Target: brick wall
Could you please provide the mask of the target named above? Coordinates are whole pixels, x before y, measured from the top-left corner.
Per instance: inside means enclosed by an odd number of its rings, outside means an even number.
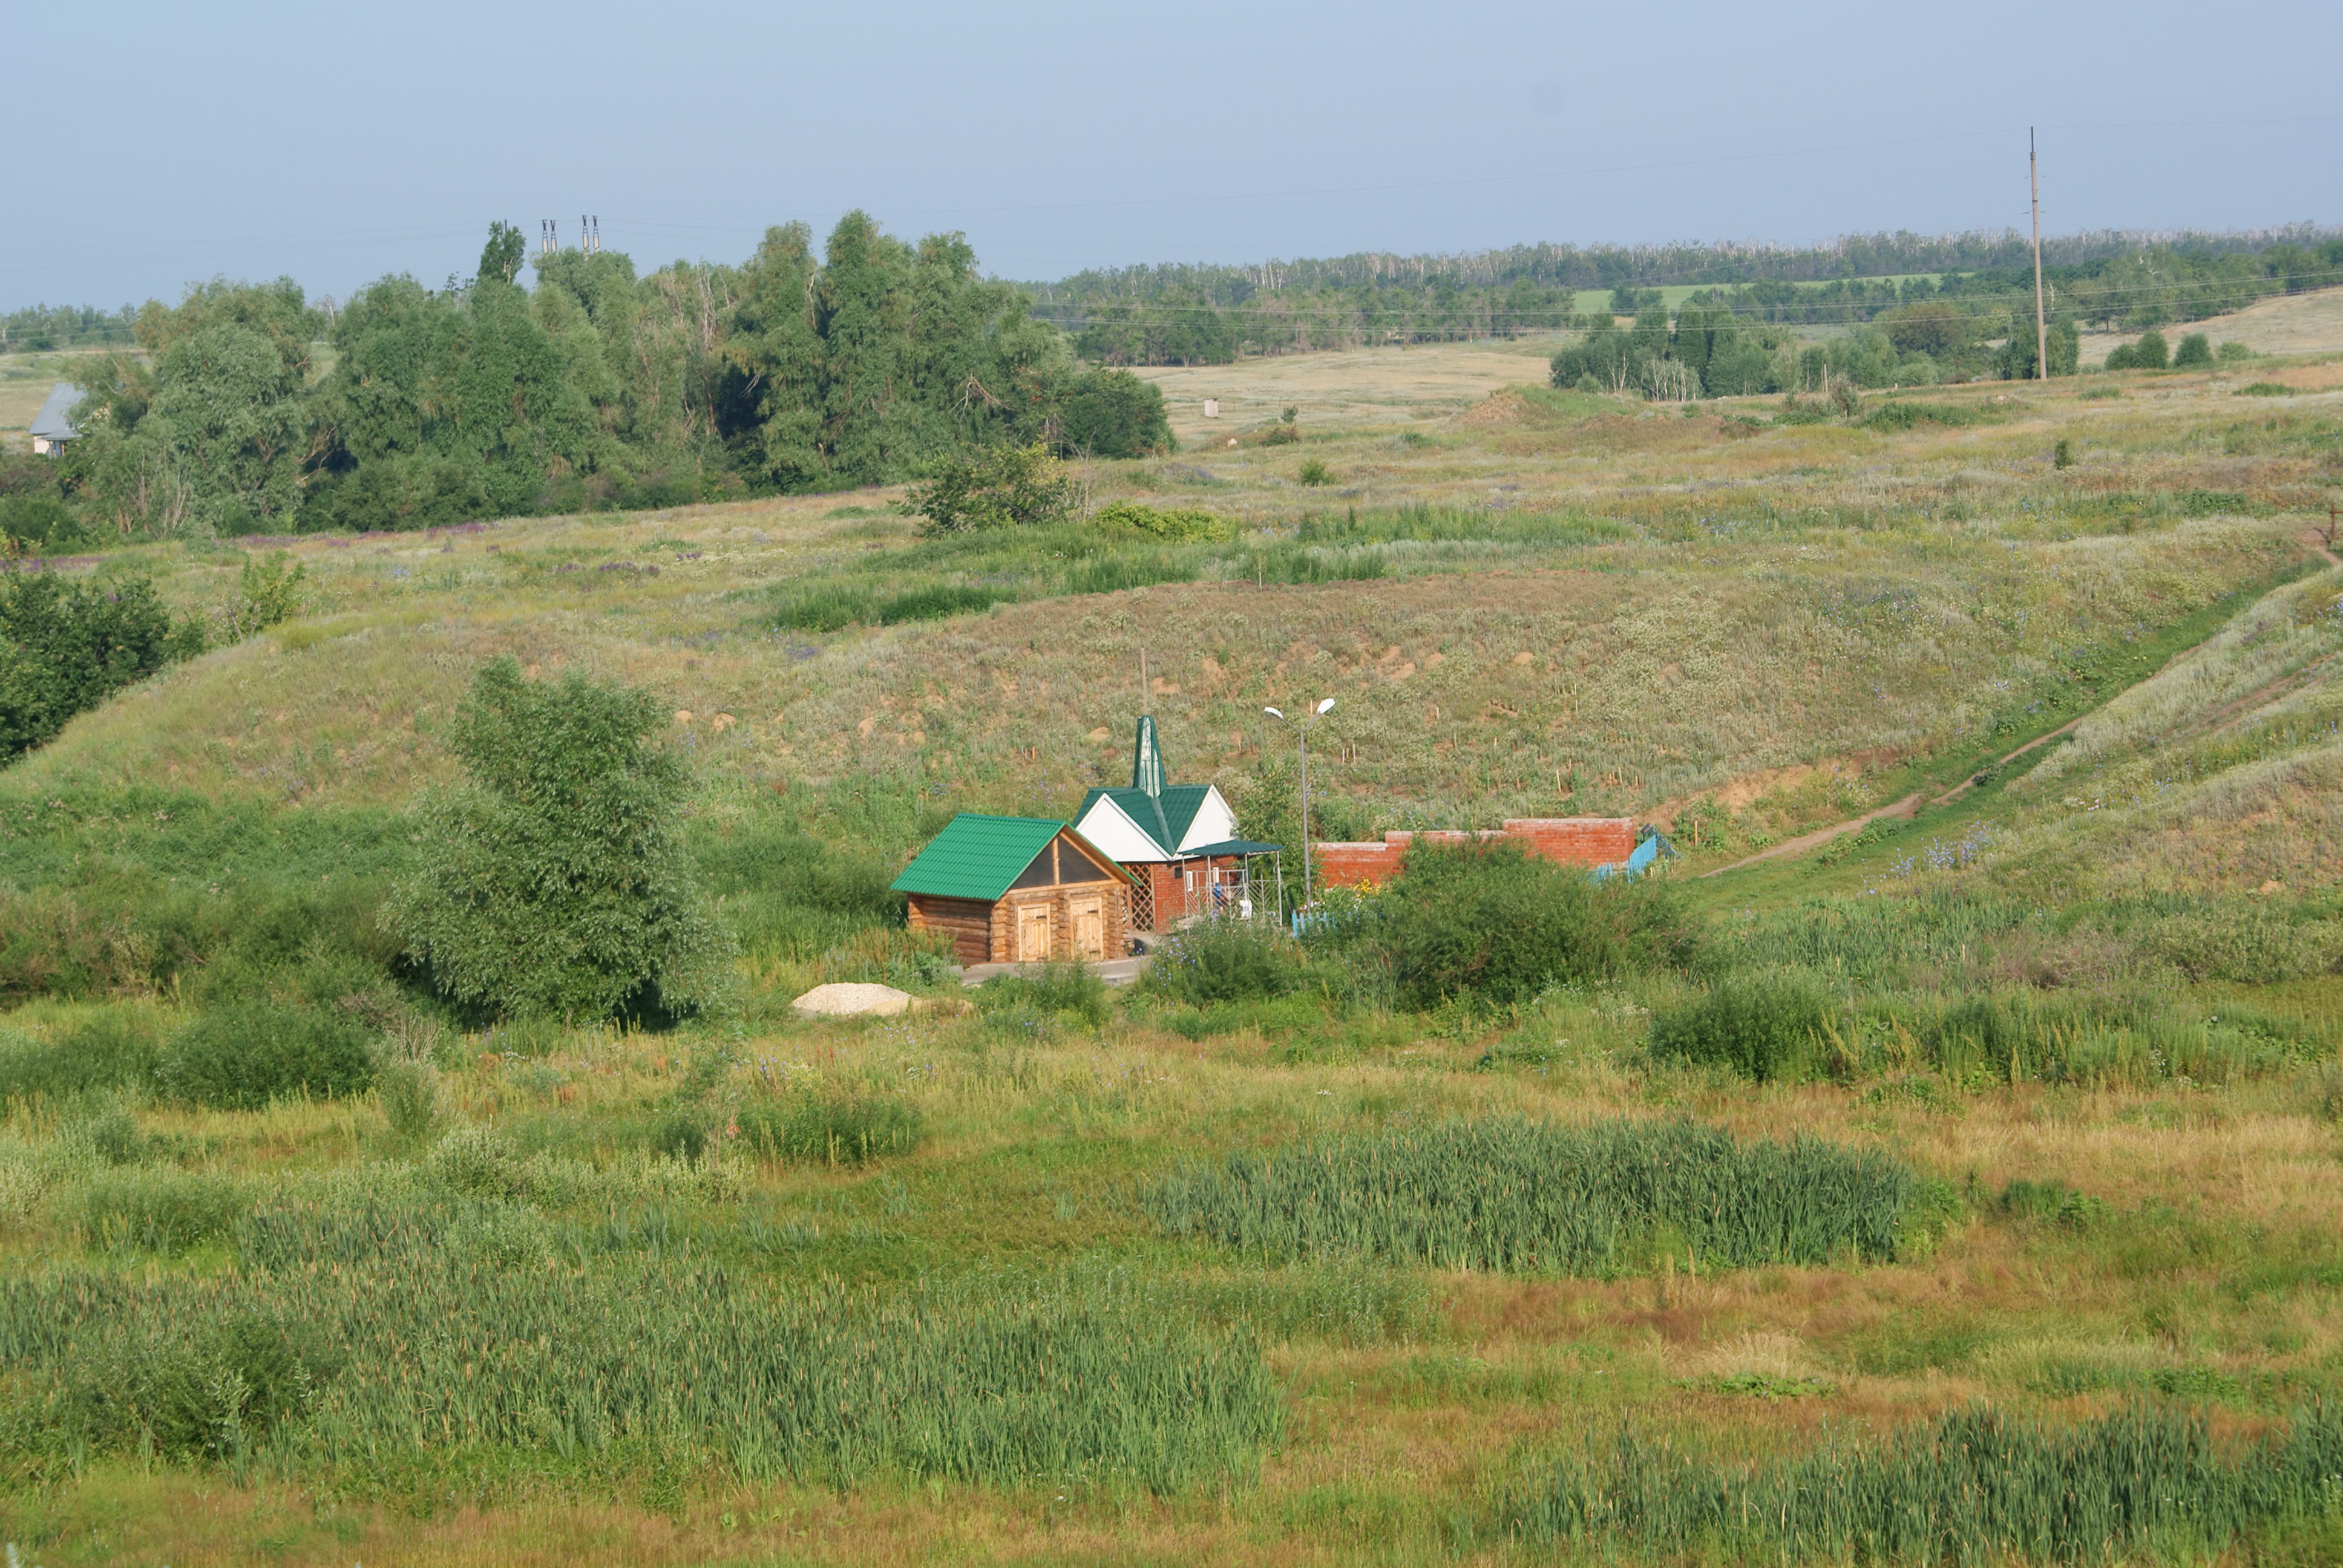
[[[1382,842],[1329,842],[1312,844],[1314,876],[1319,886],[1338,887],[1385,882],[1397,874],[1412,841],[1461,843],[1475,839],[1511,839],[1523,842],[1531,855],[1565,865],[1591,868],[1624,862],[1634,849],[1634,823],[1632,819],[1573,818],[1506,819],[1502,831],[1443,830],[1386,833]]]

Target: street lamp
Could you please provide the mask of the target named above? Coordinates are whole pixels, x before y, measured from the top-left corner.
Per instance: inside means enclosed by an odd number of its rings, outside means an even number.
[[[1303,879],[1303,906],[1311,901],[1312,887],[1308,809],[1309,792],[1307,764],[1307,735],[1310,728],[1333,708],[1336,700],[1330,697],[1321,699],[1312,713],[1299,720],[1290,719],[1276,707],[1265,707],[1262,711],[1295,730],[1300,743],[1301,818]]]

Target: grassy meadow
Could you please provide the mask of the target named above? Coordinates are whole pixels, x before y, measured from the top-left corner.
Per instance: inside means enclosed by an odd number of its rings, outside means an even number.
[[[303,614],[135,687],[0,773],[0,1533],[28,1564],[2077,1561],[2328,1563],[2343,1553],[2343,574],[2318,534],[2343,487],[2343,356],[1865,395],[1851,408],[1750,398],[1678,407],[1545,390],[1541,358],[1486,346],[1222,367],[1224,416],[1198,439],[1207,372],[1163,373],[1185,451],[1082,467],[1087,498],[1209,510],[1230,525],[1186,540],[1084,525],[923,538],[886,489],[368,536],[145,546],[65,568],[147,572],[177,608],[216,615],[250,556],[285,549],[307,570]],[[1336,932],[1258,995],[1111,994],[1074,975],[963,990],[902,927],[886,882],[955,809],[1060,815],[1126,770],[1142,649],[1173,779],[1219,783],[1255,836],[1299,835],[1290,742],[1260,709],[1337,698],[1312,746],[1312,827],[1328,839],[1532,815],[1634,814],[1672,832],[1663,885],[1691,955],[1491,1000],[1408,1001]],[[475,670],[495,656],[651,689],[699,780],[689,844],[740,955],[737,1005],[664,1032],[468,1021],[408,985],[374,912],[413,860],[412,807],[457,771],[439,739]],[[187,1090],[207,1063],[299,1018],[365,1039],[371,1087],[234,1107]],[[801,1021],[787,1002],[825,980],[884,980],[924,1001],[892,1020]],[[1750,858],[1896,806],[1802,854]]]

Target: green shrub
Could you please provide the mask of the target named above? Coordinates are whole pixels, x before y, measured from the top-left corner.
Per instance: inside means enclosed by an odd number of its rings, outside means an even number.
[[[1091,519],[1096,528],[1111,530],[1128,530],[1160,539],[1181,543],[1225,542],[1234,539],[1237,529],[1234,522],[1202,508],[1161,508],[1129,501],[1114,501],[1098,508]]]
[[[135,1332],[109,1337],[96,1344],[79,1344],[65,1382],[77,1407],[67,1417],[96,1447],[124,1452],[150,1452],[170,1459],[234,1459],[251,1452],[281,1426],[299,1422],[312,1410],[318,1389],[339,1371],[308,1326],[260,1312],[242,1309],[218,1320],[142,1323]]]
[[[1529,1000],[1555,984],[1604,978],[1639,969],[1683,963],[1692,953],[1695,940],[1674,890],[1652,881],[1614,879],[1599,883],[1577,869],[1530,857],[1516,841],[1487,840],[1453,845],[1420,841],[1412,846],[1402,873],[1374,907],[1370,940],[1376,955],[1389,969],[1403,1003],[1425,1010],[1457,1000],[1503,1007]]]
[[[857,585],[824,584],[797,591],[783,601],[772,617],[771,624],[778,628],[824,633],[838,631],[853,625],[873,623],[877,618],[876,597],[869,588]]]
[[[427,1141],[437,1126],[440,1114],[438,1073],[427,1062],[396,1062],[378,1070],[374,1086],[392,1136],[404,1141],[419,1144]]]
[[[1276,925],[1247,920],[1209,920],[1182,928],[1156,947],[1141,984],[1146,992],[1196,1006],[1280,997],[1305,984],[1306,957],[1300,944]]]
[[[1726,1131],[1689,1122],[1607,1121],[1579,1127],[1502,1116],[1327,1138],[1272,1151],[1240,1151],[1219,1162],[1170,1172],[1141,1189],[1145,1210],[1169,1235],[1207,1240],[1270,1260],[1357,1251],[1411,1265],[1523,1273],[1610,1275],[1649,1266],[1654,1247],[1684,1248],[1704,1267],[1824,1261],[1854,1251],[1867,1258],[1894,1258],[1902,1211],[1917,1189],[1915,1174],[1888,1156],[1805,1139],[1741,1143]]]
[[[245,1001],[207,1009],[172,1036],[162,1055],[156,1076],[166,1093],[193,1104],[226,1109],[256,1109],[283,1096],[300,1094],[327,1098],[363,1093],[373,1082],[372,1036],[350,1019],[268,1001]]]
[[[2171,362],[2173,368],[2183,368],[2207,367],[2215,364],[2215,355],[2207,335],[2195,332],[2182,337],[2174,353]]]
[[[97,706],[118,690],[202,649],[202,628],[191,620],[176,626],[148,579],[136,578],[82,582],[48,571],[0,573],[0,764],[50,739],[75,715]]]
[[[1830,1009],[1818,990],[1805,982],[1794,980],[1735,979],[1719,981],[1698,1000],[1654,1016],[1648,1043],[1654,1058],[1729,1067],[1760,1083],[1794,1076],[1815,1060],[1831,1020]]]
[[[1298,482],[1306,487],[1322,487],[1334,483],[1334,476],[1323,460],[1312,457],[1304,461],[1301,466],[1297,475]]]
[[[2237,389],[2237,395],[2254,397],[2287,397],[2295,395],[2295,388],[2285,384],[2268,381],[2257,381]]]
[[[2235,341],[2226,341],[2217,347],[2217,357],[2219,362],[2227,364],[2243,362],[2256,357],[2255,353],[2247,345]]]
[[[1016,594],[1004,589],[965,585],[941,584],[907,590],[886,598],[876,605],[876,621],[882,626],[943,618],[954,615],[983,611],[997,603],[1014,602]]]
[[[994,975],[975,990],[974,1000],[980,1011],[990,1015],[1018,1012],[1070,1018],[1092,1027],[1103,1026],[1111,1013],[1106,985],[1094,968],[1079,962],[1052,962]]]
[[[65,502],[54,495],[28,494],[0,494],[0,559],[11,554],[46,556],[94,547],[103,542],[103,535],[84,529]]]
[[[1881,403],[1862,422],[1870,428],[1908,430],[1924,422],[1946,427],[1964,427],[1984,422],[1982,411],[1963,405],[1896,400]]]
[[[80,1233],[85,1246],[94,1249],[124,1249],[174,1254],[227,1237],[249,1205],[243,1189],[230,1179],[206,1173],[126,1167],[95,1175],[64,1202],[65,1217]]]
[[[2167,367],[2168,356],[2167,340],[2160,332],[2152,329],[2144,333],[2131,347],[2131,367],[2160,371]]]
[[[762,1158],[856,1166],[880,1157],[911,1153],[925,1137],[924,1121],[914,1107],[893,1096],[850,1091],[803,1091],[787,1096],[752,1100],[735,1111],[734,1123],[743,1146]]]
[[[1161,388],[1122,368],[1096,368],[1075,374],[1063,391],[1060,407],[1059,452],[1062,456],[1084,455],[1125,459],[1176,451],[1178,445],[1170,427]]]
[[[948,534],[1005,527],[1041,525],[1063,520],[1073,508],[1073,485],[1062,464],[1040,443],[1025,447],[997,447],[952,452],[939,460],[928,478],[909,487],[904,510],[925,518],[924,532]]]
[[[447,744],[467,769],[463,786],[432,792],[419,811],[418,870],[395,887],[384,918],[435,985],[462,1006],[490,1017],[540,1016],[583,1023],[619,1015],[658,1022],[712,1006],[724,993],[732,946],[699,893],[681,829],[690,775],[679,752],[648,743],[660,726],[660,708],[646,691],[568,678],[531,683],[509,657],[480,669],[447,729]]]

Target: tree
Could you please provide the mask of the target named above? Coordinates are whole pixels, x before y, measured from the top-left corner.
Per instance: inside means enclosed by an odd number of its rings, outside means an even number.
[[[512,282],[526,256],[526,245],[518,227],[500,221],[493,222],[480,259],[478,276],[507,283]]]
[[[2012,315],[2006,343],[2000,355],[2002,374],[2011,379],[2033,379],[2038,377],[2036,323],[2031,309],[2021,309]],[[2079,329],[2072,317],[2049,323],[2047,332],[2050,376],[2054,377],[2072,376],[2079,369]]]
[[[2137,368],[2160,370],[2167,367],[2167,346],[2166,338],[2160,332],[2152,329],[2144,333],[2132,347],[2132,364]]]
[[[1058,447],[1061,454],[1082,453],[1111,458],[1130,458],[1177,450],[1160,387],[1123,369],[1094,369],[1073,377],[1060,402]]]
[[[1922,298],[1882,312],[1875,320],[1900,354],[1923,353],[1934,359],[1944,359],[1968,347],[1974,338],[1975,324],[1971,315],[1948,300]]]
[[[903,509],[929,519],[923,531],[933,535],[1001,527],[1060,521],[1071,512],[1075,498],[1073,482],[1043,444],[1029,447],[953,453],[940,460],[928,479],[910,487]]]
[[[422,845],[417,871],[395,888],[384,920],[434,984],[465,1008],[489,1017],[558,1017],[573,1023],[618,1017],[657,1021],[707,1009],[722,998],[731,942],[712,920],[699,891],[679,828],[689,777],[679,754],[647,743],[660,714],[649,693],[569,675],[557,682],[531,683],[509,657],[481,668],[449,727],[447,744],[466,767],[466,781],[427,796],[417,815]]]
[[[139,355],[111,354],[91,365],[83,383],[89,394],[75,412],[85,435],[69,450],[70,477],[78,489],[127,531],[243,530],[289,525],[301,499],[302,473],[314,444],[315,417],[308,389],[313,341],[324,326],[322,314],[308,307],[298,284],[284,278],[265,286],[215,281],[193,286],[176,308],[151,302],[139,312],[135,331]]]

